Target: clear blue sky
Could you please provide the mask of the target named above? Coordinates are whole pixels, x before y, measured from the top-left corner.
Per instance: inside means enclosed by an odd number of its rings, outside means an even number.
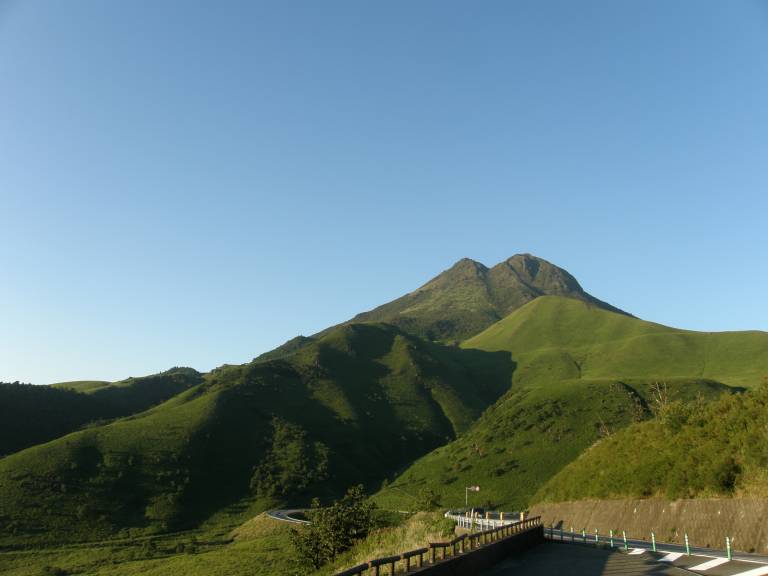
[[[697,330],[768,329],[768,2],[762,0],[417,2],[304,1],[246,2],[0,1],[0,380],[47,382],[80,378],[117,379],[187,364],[204,371],[222,363],[241,363],[297,334],[309,334],[412,290],[465,255],[491,265],[517,252],[532,252],[570,270],[592,294],[646,319]]]

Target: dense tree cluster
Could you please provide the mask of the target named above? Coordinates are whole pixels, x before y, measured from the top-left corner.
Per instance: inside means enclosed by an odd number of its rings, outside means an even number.
[[[251,479],[251,487],[259,495],[272,497],[293,494],[303,491],[313,483],[325,480],[328,476],[329,450],[323,443],[309,440],[306,431],[297,425],[274,417],[272,424],[273,432],[271,449],[256,468]]]

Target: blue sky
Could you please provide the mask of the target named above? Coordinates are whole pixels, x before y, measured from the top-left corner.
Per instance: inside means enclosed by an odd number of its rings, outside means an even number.
[[[187,364],[204,371],[222,363],[241,363],[297,334],[309,334],[410,291],[465,255],[491,265],[517,252],[532,252],[570,270],[592,294],[647,319],[694,330],[768,329],[768,1],[752,0],[450,2],[446,0],[369,2],[12,1],[0,1],[0,378],[46,383],[80,378],[117,379]]]

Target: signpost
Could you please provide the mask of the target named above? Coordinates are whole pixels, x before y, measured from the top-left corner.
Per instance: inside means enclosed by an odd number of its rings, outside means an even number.
[[[475,492],[479,492],[480,491],[480,487],[478,485],[475,485],[471,486],[465,487],[465,507],[468,507],[468,492],[470,491]]]

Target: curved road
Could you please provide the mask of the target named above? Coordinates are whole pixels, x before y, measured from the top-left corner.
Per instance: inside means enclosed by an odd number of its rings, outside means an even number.
[[[303,513],[306,510],[300,509],[277,509],[273,510],[266,511],[267,516],[275,520],[298,524],[309,524],[310,522],[306,520],[294,517],[295,515]]]

